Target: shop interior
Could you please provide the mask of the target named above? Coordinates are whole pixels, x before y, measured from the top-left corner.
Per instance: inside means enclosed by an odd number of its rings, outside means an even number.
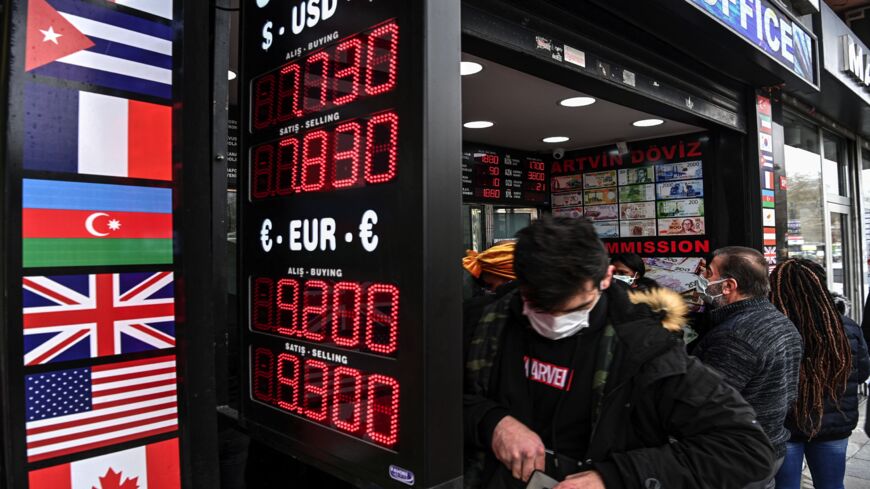
[[[544,212],[565,215],[576,215],[578,210],[568,211],[555,193],[551,192],[550,170],[552,163],[562,160],[567,153],[588,148],[609,147],[608,152],[625,151],[630,142],[701,132],[703,128],[663,117],[596,96],[592,91],[579,91],[468,53],[462,54],[463,185],[463,235],[465,249],[480,251],[506,239],[512,239],[515,233]],[[530,158],[544,163],[544,182],[531,166],[542,168],[536,163],[526,164],[519,182],[505,159],[517,161]]]

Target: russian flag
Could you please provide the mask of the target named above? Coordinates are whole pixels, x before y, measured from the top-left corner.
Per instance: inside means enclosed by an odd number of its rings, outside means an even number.
[[[25,114],[24,169],[149,179],[168,181],[172,179],[171,161],[172,153],[172,106],[155,104],[88,92],[27,82],[25,86]]]
[[[120,12],[108,3],[102,6],[88,2],[73,0],[31,0],[28,7],[26,72],[90,84],[101,87],[138,93],[167,100],[172,98],[173,34],[171,25]],[[158,0],[153,5],[164,5],[166,0]]]

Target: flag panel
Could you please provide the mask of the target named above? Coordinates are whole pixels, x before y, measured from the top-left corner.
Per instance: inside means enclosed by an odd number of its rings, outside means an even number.
[[[172,97],[172,29],[169,25],[120,12],[106,6],[71,0],[35,0],[30,4],[27,31],[27,51],[26,70],[37,74],[168,99]]]
[[[23,183],[23,261],[25,267],[143,264],[167,264],[172,262],[172,189],[161,188],[25,179]]]
[[[65,276],[30,276],[22,279],[25,352],[24,365],[32,365],[171,348],[175,347],[174,296],[174,277],[172,272],[129,273]]]
[[[174,355],[156,358],[29,375],[25,376],[26,400],[26,436],[28,461],[33,462],[177,430],[176,372]]]
[[[25,126],[24,169],[162,180],[171,180],[172,128],[172,108],[168,106],[29,82],[25,86]]]
[[[116,452],[37,470],[29,472],[30,489],[117,489],[121,488],[140,489],[180,489],[179,448],[177,437],[172,439]]]

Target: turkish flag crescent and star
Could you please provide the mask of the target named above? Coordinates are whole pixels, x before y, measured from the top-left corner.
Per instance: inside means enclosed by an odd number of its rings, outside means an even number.
[[[74,53],[94,46],[93,42],[76,28],[45,0],[30,0],[28,8],[25,71],[29,71]]]

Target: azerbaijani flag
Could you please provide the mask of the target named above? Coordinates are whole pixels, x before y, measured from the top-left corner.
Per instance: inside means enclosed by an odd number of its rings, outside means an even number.
[[[145,102],[89,92],[28,82],[25,86],[25,114],[24,169],[160,180],[172,180],[172,106]]]
[[[156,264],[172,264],[172,190],[164,188],[28,179],[23,179],[23,267],[32,267]]]
[[[775,208],[775,198],[774,191],[770,190],[762,190],[762,203],[764,208]]]

